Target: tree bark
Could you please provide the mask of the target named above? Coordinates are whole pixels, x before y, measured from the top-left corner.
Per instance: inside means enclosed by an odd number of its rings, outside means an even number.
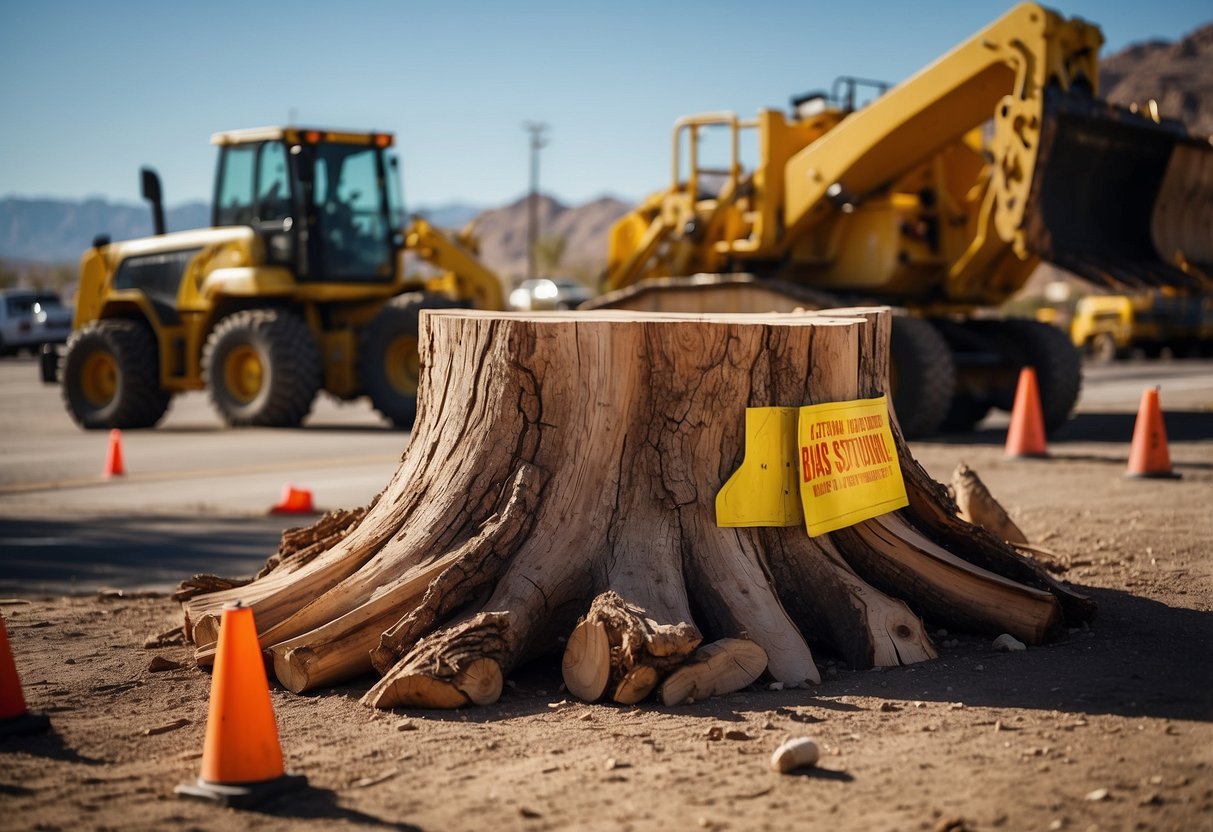
[[[280,682],[299,693],[375,670],[382,676],[363,699],[371,706],[455,707],[495,701],[507,674],[527,657],[562,653],[563,678],[574,696],[632,704],[656,693],[671,702],[736,689],[764,673],[788,686],[820,681],[810,644],[842,656],[854,667],[912,663],[936,656],[920,617],[1038,642],[1094,612],[1094,606],[988,534],[960,520],[947,493],[918,466],[895,428],[897,450],[910,498],[909,508],[811,539],[802,528],[723,528],[716,524],[715,496],[744,457],[744,411],[871,397],[886,391],[890,313],[876,308],[797,314],[679,316],[608,312],[535,315],[448,311],[424,314],[421,341],[423,373],[415,432],[392,481],[367,509],[325,516],[312,530],[289,532],[268,568],[251,583],[185,598],[185,627],[203,664],[213,655],[219,609],[236,598],[253,607],[259,636]]]

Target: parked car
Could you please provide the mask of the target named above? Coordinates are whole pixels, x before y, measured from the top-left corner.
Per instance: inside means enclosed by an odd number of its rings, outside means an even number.
[[[16,354],[22,348],[36,353],[44,344],[63,344],[72,330],[72,313],[62,302],[58,295],[51,292],[26,289],[0,290],[0,355]]]
[[[522,281],[517,288],[510,292],[508,304],[512,310],[528,311],[572,309],[594,296],[593,291],[572,279],[564,278],[537,278]]]

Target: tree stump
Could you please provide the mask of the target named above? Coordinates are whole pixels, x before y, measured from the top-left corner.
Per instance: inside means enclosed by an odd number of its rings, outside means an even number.
[[[609,312],[532,315],[456,311],[424,312],[421,343],[423,372],[415,431],[392,480],[367,509],[329,514],[306,532],[291,532],[256,581],[184,601],[185,626],[202,665],[212,659],[222,605],[238,598],[254,609],[260,640],[282,685],[299,693],[375,670],[382,676],[362,700],[372,706],[454,707],[495,701],[510,670],[528,658],[560,653],[567,688],[582,699],[634,703],[656,693],[671,702],[745,686],[764,671],[787,686],[820,681],[810,645],[840,655],[855,668],[913,663],[937,655],[921,620],[1037,643],[1094,613],[1094,606],[981,529],[960,520],[946,490],[919,468],[893,425],[910,507],[813,539],[803,528],[721,528],[716,522],[714,497],[743,459],[745,407],[783,407],[873,397],[886,391],[890,314],[881,308],[798,314],[680,316]]]

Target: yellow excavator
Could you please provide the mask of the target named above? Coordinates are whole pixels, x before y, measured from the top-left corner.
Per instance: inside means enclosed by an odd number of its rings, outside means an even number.
[[[871,82],[844,77],[832,89],[795,98],[790,116],[770,108],[747,120],[726,112],[683,117],[674,128],[672,182],[613,225],[599,306],[667,311],[762,311],[875,302],[895,305],[908,313],[894,319],[892,362],[893,404],[907,436],[970,428],[993,407],[1010,408],[1019,368],[1036,367],[1047,427],[1056,428],[1068,418],[1081,388],[1081,360],[1063,332],[1032,320],[993,320],[987,311],[1019,290],[1041,260],[1051,261],[1105,288],[1207,290],[1213,283],[1213,147],[1157,114],[1156,108],[1122,109],[1098,100],[1098,55],[1103,37],[1096,26],[1034,4],[1022,4],[897,87],[877,85],[867,105],[856,104]],[[728,149],[710,165],[700,147],[714,133]],[[756,149],[756,158],[743,159],[742,148]]]
[[[220,148],[211,228],[165,234],[160,177],[144,168],[143,195],[152,205],[155,236],[116,243],[100,236],[82,257],[73,329],[64,353],[44,352],[42,374],[45,381],[60,380],[67,411],[84,429],[152,427],[162,418],[175,393],[205,388],[221,417],[232,426],[296,426],[304,419],[320,389],[343,401],[364,395],[396,426],[410,428],[416,413],[419,317],[422,309],[456,306],[502,309],[504,292],[497,276],[479,261],[471,238],[447,236],[420,218],[405,225],[392,134],[286,127],[219,132],[211,140]],[[406,251],[438,268],[429,278],[405,271]]]

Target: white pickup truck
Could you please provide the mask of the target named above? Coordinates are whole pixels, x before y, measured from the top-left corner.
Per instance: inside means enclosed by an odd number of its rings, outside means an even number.
[[[0,289],[0,355],[12,355],[23,349],[36,353],[44,344],[60,344],[66,341],[72,327],[72,313],[53,292],[27,289]]]

